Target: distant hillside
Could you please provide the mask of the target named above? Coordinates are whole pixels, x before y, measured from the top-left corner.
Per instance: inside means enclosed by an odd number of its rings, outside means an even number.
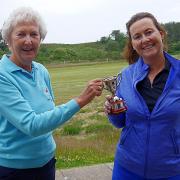
[[[40,48],[39,54],[37,59],[42,63],[50,63],[55,62],[53,63],[73,62],[92,61],[93,61],[116,60],[121,58],[121,57],[119,49],[111,50],[110,51],[107,49],[107,45],[100,42],[93,42],[91,43],[71,44],[42,44]]]
[[[104,61],[117,60],[122,59],[122,52],[125,45],[126,39],[126,34],[123,33],[118,30],[113,30],[112,33],[107,36],[101,37],[99,41],[95,42],[76,44],[42,44],[38,55],[37,60],[38,61],[44,64],[55,63],[69,63],[87,62]],[[173,54],[180,54],[180,22],[168,22],[170,23],[162,24],[165,28],[168,34],[168,44],[169,48],[168,51]],[[0,35],[0,56],[3,54],[8,52],[7,48],[1,37],[1,32]]]

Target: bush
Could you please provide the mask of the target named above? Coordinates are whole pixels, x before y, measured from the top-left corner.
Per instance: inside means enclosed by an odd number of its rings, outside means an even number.
[[[93,133],[104,132],[108,130],[112,130],[112,126],[109,124],[91,124],[93,125],[89,125],[88,128],[87,126],[85,132],[88,133]]]
[[[63,128],[63,132],[62,135],[78,135],[80,133],[81,129],[81,127],[80,126],[68,125]]]

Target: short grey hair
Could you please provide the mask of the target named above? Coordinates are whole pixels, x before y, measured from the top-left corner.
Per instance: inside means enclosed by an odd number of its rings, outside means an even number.
[[[29,7],[22,7],[15,9],[9,16],[7,20],[4,22],[1,33],[2,33],[2,37],[5,41],[7,44],[10,40],[10,36],[13,30],[16,26],[17,24],[25,22],[35,22],[39,27],[40,34],[41,40],[44,40],[45,36],[46,36],[47,32],[46,26],[43,20],[38,12]]]

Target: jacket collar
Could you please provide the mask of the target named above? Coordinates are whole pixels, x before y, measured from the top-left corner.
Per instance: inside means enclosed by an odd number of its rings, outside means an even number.
[[[133,76],[134,81],[141,80],[147,75],[149,69],[149,65],[144,63],[144,61],[142,57],[139,57],[136,63],[131,65],[134,66],[135,70]],[[179,71],[180,65],[180,61],[170,55],[166,52],[163,52],[166,59],[170,62],[171,66],[170,75],[172,74],[173,76]]]
[[[166,52],[165,51],[163,52],[165,57],[170,63],[174,68],[175,69],[179,69],[180,63],[180,61],[175,58]],[[139,72],[148,70],[149,69],[149,65],[145,64],[142,57],[139,57],[138,61],[137,59],[137,65],[136,63],[137,68],[139,71]]]
[[[164,54],[165,58],[169,61],[171,66],[169,76],[166,83],[166,87],[168,87],[176,76],[176,75],[179,71],[180,67],[180,61],[170,55],[166,52],[164,52]],[[142,57],[141,56],[135,64],[135,69],[134,73],[133,78],[136,83],[143,79],[147,74],[149,69],[149,66],[146,64],[144,62]]]
[[[0,61],[3,66],[3,68],[5,68],[8,72],[12,73],[17,71],[28,72],[26,70],[18,66],[12,61],[9,59],[9,55],[5,55],[7,54],[3,55],[2,59],[0,60],[2,61]],[[35,69],[37,69],[36,65],[32,60],[32,70]]]

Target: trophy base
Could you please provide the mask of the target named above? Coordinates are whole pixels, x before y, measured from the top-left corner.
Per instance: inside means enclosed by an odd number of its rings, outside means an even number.
[[[112,104],[111,114],[118,114],[126,111],[127,110],[127,106],[126,108],[124,101],[121,99],[117,100],[115,100]]]

